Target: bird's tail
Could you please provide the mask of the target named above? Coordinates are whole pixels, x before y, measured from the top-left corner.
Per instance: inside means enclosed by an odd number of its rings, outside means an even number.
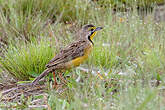
[[[33,86],[34,85],[38,83],[40,79],[41,79],[45,76],[49,74],[50,71],[51,73],[51,69],[47,69],[45,70],[37,77],[32,81]]]

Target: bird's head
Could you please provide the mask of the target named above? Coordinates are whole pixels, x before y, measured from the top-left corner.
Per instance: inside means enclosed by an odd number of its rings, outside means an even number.
[[[102,27],[97,27],[91,24],[89,24],[84,26],[83,26],[81,30],[80,32],[79,30],[79,34],[77,35],[79,35],[79,39],[86,40],[87,40],[91,41],[92,45],[94,43],[92,41],[97,32],[98,31],[102,29]]]
[[[97,32],[98,31],[102,29],[102,27],[97,27],[91,24],[90,24],[83,26],[83,29],[82,27],[84,34],[85,32],[85,36],[90,40],[92,40],[95,36]]]

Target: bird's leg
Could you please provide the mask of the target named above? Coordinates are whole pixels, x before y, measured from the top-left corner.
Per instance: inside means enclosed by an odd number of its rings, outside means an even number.
[[[53,76],[54,82],[53,88],[56,88],[58,84],[57,83],[56,79],[55,72],[53,72]]]
[[[61,72],[59,72],[59,77],[64,84],[67,84],[67,82],[64,78]]]

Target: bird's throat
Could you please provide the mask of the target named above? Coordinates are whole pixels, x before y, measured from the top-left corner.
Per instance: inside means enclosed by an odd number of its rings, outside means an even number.
[[[91,40],[90,36],[88,36],[88,40],[92,43],[93,46],[94,44],[92,40]]]
[[[96,34],[96,32],[92,32],[88,37],[88,40],[94,45],[93,41],[92,41],[94,37]]]

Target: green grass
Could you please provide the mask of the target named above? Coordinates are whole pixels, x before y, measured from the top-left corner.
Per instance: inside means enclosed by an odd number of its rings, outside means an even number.
[[[35,77],[41,73],[45,68],[44,66],[46,65],[48,61],[52,58],[55,53],[55,49],[50,47],[50,42],[45,40],[45,41],[40,40],[42,41],[38,42],[31,44],[32,43],[24,44],[20,44],[24,46],[18,46],[14,47],[13,45],[9,46],[8,50],[5,53],[4,51],[4,56],[6,57],[1,57],[0,60],[1,64],[3,68],[4,69],[15,78],[21,80],[28,80],[30,77],[31,76]]]
[[[0,27],[1,35],[9,44],[0,59],[0,64],[5,72],[10,75],[19,80],[29,80],[30,77],[35,77],[45,69],[45,64],[63,47],[71,42],[75,39],[74,35],[81,26],[87,23],[93,24],[97,26],[104,26],[103,30],[98,32],[97,36],[94,39],[94,48],[92,54],[83,66],[90,70],[88,73],[83,72],[78,69],[74,69],[64,74],[70,76],[68,85],[66,87],[67,89],[62,94],[58,94],[55,90],[50,90],[49,93],[48,103],[52,109],[77,110],[89,109],[90,110],[96,109],[97,110],[110,110],[108,109],[117,110],[158,110],[156,109],[164,110],[164,89],[165,84],[164,81],[165,61],[164,34],[165,32],[164,23],[157,23],[152,19],[153,15],[146,19],[142,20],[140,18],[135,10],[127,15],[123,15],[122,13],[117,13],[117,16],[112,14],[111,9],[104,7],[101,8],[94,3],[87,0],[83,1],[76,1],[76,0],[64,2],[57,0],[53,1],[49,0],[46,3],[46,0],[39,1],[35,0],[21,0],[23,1],[15,0],[10,0],[1,2],[2,8],[0,8]],[[104,79],[100,79],[97,75],[92,75],[92,70],[99,70]],[[79,76],[81,80],[77,84],[76,80]],[[157,85],[157,81],[161,81],[160,85]],[[65,24],[66,21],[72,24]],[[33,2],[37,5],[33,6]]]

